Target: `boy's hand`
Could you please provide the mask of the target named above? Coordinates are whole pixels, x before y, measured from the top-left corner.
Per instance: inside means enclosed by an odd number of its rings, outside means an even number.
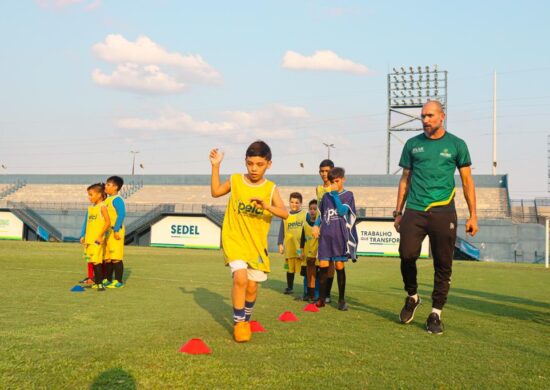
[[[85,244],[85,238],[83,237],[80,238],[80,243],[83,244]]]
[[[120,240],[121,238],[119,232],[114,232],[114,237],[116,240]]]
[[[223,152],[219,151],[219,149],[215,148],[210,151],[209,157],[210,161],[213,166],[220,165],[222,160],[223,160],[224,154]]]
[[[269,206],[263,199],[259,198],[250,198],[250,201],[254,203],[262,209],[265,210],[267,210]]]
[[[95,241],[95,243],[99,245],[103,243],[104,239],[104,236],[99,236]]]
[[[317,239],[319,238],[320,234],[320,228],[318,226],[314,226],[312,229],[312,236]]]
[[[284,254],[284,247],[281,243],[279,246],[279,252],[280,254]]]

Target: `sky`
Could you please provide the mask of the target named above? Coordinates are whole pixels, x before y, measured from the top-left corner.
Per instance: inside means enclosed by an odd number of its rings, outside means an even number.
[[[435,66],[448,72],[447,130],[465,140],[470,148],[474,174],[492,174],[492,115],[493,72],[497,72],[497,128],[498,174],[508,174],[512,199],[548,196],[550,113],[550,3],[545,1],[472,1],[452,2],[430,1],[288,1],[52,0],[0,1],[0,33],[3,38],[0,60],[0,174],[94,174],[131,173],[133,152],[137,152],[135,174],[209,174],[208,151],[216,146],[225,152],[221,173],[242,172],[245,147],[258,138],[270,144],[273,154],[272,174],[316,174],[320,160],[327,157],[327,144],[333,144],[330,157],[349,174],[386,174],[387,132],[387,75],[393,67]],[[396,171],[403,141],[417,133],[401,133],[392,138],[391,172]]]

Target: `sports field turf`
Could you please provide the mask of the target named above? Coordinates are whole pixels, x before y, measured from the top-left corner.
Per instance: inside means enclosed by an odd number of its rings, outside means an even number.
[[[302,312],[304,305],[281,293],[286,284],[281,256],[272,255],[273,273],[261,289],[253,317],[265,327],[268,332],[254,334],[251,342],[239,345],[231,340],[230,272],[223,266],[221,253],[213,251],[128,247],[126,264],[127,284],[122,290],[70,292],[70,288],[86,274],[79,245],[0,241],[0,264],[2,272],[0,323],[0,388],[95,389],[170,389],[174,388],[205,389],[365,389],[390,388],[417,389],[550,388],[550,272],[539,265],[455,262],[451,294],[442,318],[446,327],[443,336],[428,335],[424,329],[424,322],[429,312],[433,270],[430,260],[419,260],[420,294],[425,300],[411,325],[400,325],[397,320],[404,296],[397,259],[363,258],[348,267],[348,299],[351,311],[339,312],[333,305],[315,313]],[[188,355],[177,352],[181,345],[195,337],[202,338],[214,352],[210,355]],[[288,309],[299,317],[299,322],[284,323],[277,320],[277,316]]]

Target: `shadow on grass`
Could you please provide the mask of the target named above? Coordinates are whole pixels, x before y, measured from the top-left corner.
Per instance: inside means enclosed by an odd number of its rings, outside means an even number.
[[[124,285],[125,284],[126,284],[128,279],[129,279],[132,273],[132,269],[130,267],[126,267],[125,265],[124,270],[123,277],[122,277]]]
[[[201,287],[188,291],[184,287],[180,287],[181,292],[184,294],[192,294],[195,301],[198,305],[209,313],[213,319],[231,334],[233,331],[233,326],[231,314],[232,312],[232,307],[225,302],[224,296]]]
[[[135,381],[131,374],[120,368],[112,368],[112,369],[105,371],[95,378],[93,382],[90,386],[90,390],[106,390],[110,389],[131,390],[137,389]]]
[[[464,309],[494,315],[522,320],[532,321],[550,326],[550,315],[537,311],[508,304],[515,304],[539,307],[545,309],[549,309],[550,305],[545,303],[522,298],[461,288],[451,287],[447,304],[452,306],[456,306]],[[483,299],[492,300],[490,302]],[[424,286],[429,286],[425,283]]]
[[[286,281],[280,281],[282,280],[268,278],[268,280],[266,281],[261,283],[262,288],[265,288],[270,289],[276,292],[283,294],[285,289],[287,288],[287,284]],[[295,286],[294,290],[296,291],[296,278],[295,281]],[[300,286],[300,290],[301,292],[301,288]]]

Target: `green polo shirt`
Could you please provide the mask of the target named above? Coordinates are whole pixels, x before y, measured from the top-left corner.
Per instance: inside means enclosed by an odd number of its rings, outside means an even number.
[[[446,131],[444,136],[438,139],[430,139],[423,133],[408,140],[403,149],[399,164],[402,168],[411,170],[411,178],[409,190],[406,202],[406,208],[422,211],[428,211],[431,207],[449,205],[454,198],[455,192],[455,184],[454,175],[457,168],[471,166],[471,160],[466,143],[461,139]]]

